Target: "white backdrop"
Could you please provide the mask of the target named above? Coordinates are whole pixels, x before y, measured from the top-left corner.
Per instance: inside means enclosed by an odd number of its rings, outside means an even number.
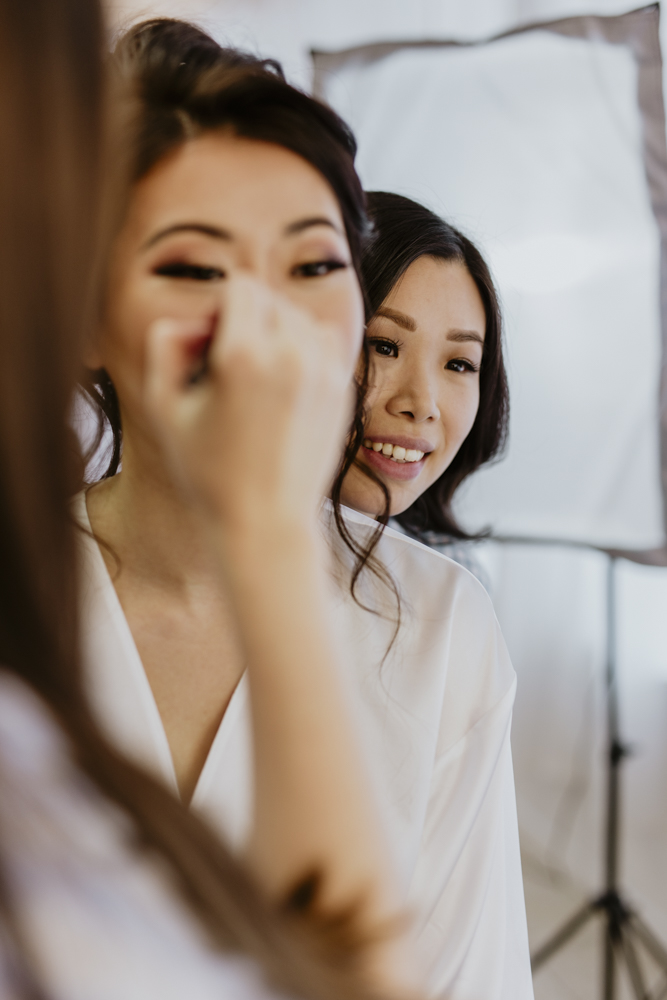
[[[144,16],[159,15],[188,17],[196,20],[220,40],[280,59],[291,81],[308,88],[312,79],[311,49],[337,49],[381,40],[439,38],[462,40],[482,39],[525,24],[574,15],[623,13],[640,5],[642,0],[517,0],[180,0],[179,0],[106,0],[113,25],[120,26]],[[667,24],[662,23],[663,50],[667,39]]]
[[[601,700],[604,647],[604,570],[599,556],[566,550],[503,548],[487,545],[483,554],[492,574],[494,602],[520,679],[513,735],[521,830],[528,876],[571,887],[575,896],[595,888],[602,874],[599,855],[602,751],[604,731]],[[281,59],[291,80],[308,88],[311,80],[310,48],[336,49],[386,39],[479,39],[531,22],[584,13],[617,14],[636,6],[619,0],[334,0],[157,0],[145,4],[118,0],[111,7],[115,25],[153,13],[195,18],[220,40]],[[620,666],[623,701],[622,722],[636,753],[627,768],[624,873],[631,897],[641,903],[648,918],[667,939],[667,570],[626,565],[621,570]],[[630,226],[647,261],[646,280],[652,282],[650,238],[646,238],[646,206],[635,198]],[[498,204],[481,205],[469,211],[469,229],[498,234]],[[628,371],[644,366],[641,376],[648,387],[656,377],[655,356],[628,357]],[[517,274],[517,262],[525,264],[525,248],[494,256],[495,267]],[[609,447],[650,449],[650,443],[626,437],[624,428],[615,429]],[[636,527],[647,539],[654,534],[656,511],[645,508],[645,520]],[[621,100],[619,114],[631,142],[636,123]],[[555,995],[590,997],[571,983]],[[667,51],[667,20],[662,21],[663,51]],[[612,248],[592,247],[592,256],[616,251]],[[548,356],[535,357],[536,366],[547,369]],[[618,74],[633,72],[620,58]],[[635,497],[639,511],[649,498]],[[623,483],[604,485],[606,489],[625,488]],[[514,399],[515,408],[520,415],[523,400]],[[632,301],[619,306],[632,312]],[[551,391],[559,393],[556,376]],[[585,270],[586,260],[575,258]]]
[[[512,404],[509,447],[504,461],[480,472],[461,493],[459,508],[463,522],[477,531],[490,522],[497,534],[569,539],[619,548],[658,548],[664,539],[660,470],[658,403],[662,331],[659,312],[660,238],[646,181],[636,61],[629,47],[542,31],[530,31],[475,48],[405,48],[374,60],[369,52],[352,53],[328,72],[325,59],[317,81],[322,94],[351,124],[359,142],[359,169],[366,189],[399,191],[431,206],[474,238],[491,264],[503,302]]]

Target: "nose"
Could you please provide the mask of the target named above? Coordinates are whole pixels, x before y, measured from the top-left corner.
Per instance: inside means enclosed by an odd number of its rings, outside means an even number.
[[[404,416],[416,423],[430,422],[439,420],[441,415],[437,402],[433,381],[425,367],[419,366],[412,366],[408,369],[402,370],[399,383],[395,385],[386,405],[388,412],[396,416]]]

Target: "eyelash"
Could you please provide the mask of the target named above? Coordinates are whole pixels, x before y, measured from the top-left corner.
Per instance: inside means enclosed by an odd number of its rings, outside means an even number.
[[[472,373],[476,373],[480,371],[480,366],[472,363],[465,359],[452,359],[446,367],[450,370],[455,370],[448,367],[453,364],[457,364],[465,366],[466,371]]]
[[[391,355],[379,355],[386,357],[392,356],[398,358],[398,353],[403,344],[399,341],[386,337],[382,338],[370,338],[368,341],[369,345],[376,347],[381,346],[389,346],[394,353]],[[480,369],[480,365],[475,365],[466,359],[453,359],[447,364],[446,369],[456,371],[458,370],[450,368],[450,366],[456,364],[464,366],[466,371],[472,373],[477,373]]]
[[[398,352],[403,345],[400,341],[387,337],[381,338],[369,338],[368,341],[369,345],[377,348],[379,346],[389,346],[395,352],[391,355],[381,355],[379,356],[390,357],[388,356],[398,357]],[[379,355],[379,350],[375,352]]]
[[[346,269],[349,265],[339,259],[331,258],[323,260],[304,263],[293,268],[292,275],[306,278],[323,277],[337,270]],[[320,270],[324,267],[324,271]]]
[[[225,272],[217,268],[179,262],[162,265],[154,270],[157,275],[179,279],[207,282],[224,278]],[[295,267],[292,272],[293,276],[308,278],[323,277],[337,270],[347,269],[348,263],[335,259],[309,262]]]
[[[208,282],[221,279],[225,277],[225,272],[217,268],[179,262],[162,265],[154,270],[157,275],[179,279],[187,279],[197,281]]]

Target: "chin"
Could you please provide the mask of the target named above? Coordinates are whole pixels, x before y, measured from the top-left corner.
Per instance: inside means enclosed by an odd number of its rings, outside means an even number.
[[[353,468],[346,478],[341,495],[341,504],[374,519],[380,516],[384,510],[383,498],[378,495],[379,491],[375,488],[369,488],[369,482],[365,476]],[[402,513],[410,507],[420,494],[405,496],[402,490],[394,484],[385,483],[390,494],[390,509],[389,516],[393,517]]]

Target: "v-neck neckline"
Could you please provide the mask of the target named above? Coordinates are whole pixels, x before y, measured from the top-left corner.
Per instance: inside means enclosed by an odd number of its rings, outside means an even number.
[[[79,502],[75,507],[75,514],[88,535],[87,541],[92,552],[94,575],[102,584],[101,590],[131,672],[134,689],[141,703],[151,737],[159,772],[171,791],[181,800],[173,758],[163,721],[137,646],[109,571],[93,532],[88,512],[86,491],[82,491],[77,498]],[[244,670],[230,698],[198,777],[189,805],[198,809],[206,806],[209,791],[212,787],[215,775],[231,740],[235,725],[239,723],[249,699],[247,671]]]

